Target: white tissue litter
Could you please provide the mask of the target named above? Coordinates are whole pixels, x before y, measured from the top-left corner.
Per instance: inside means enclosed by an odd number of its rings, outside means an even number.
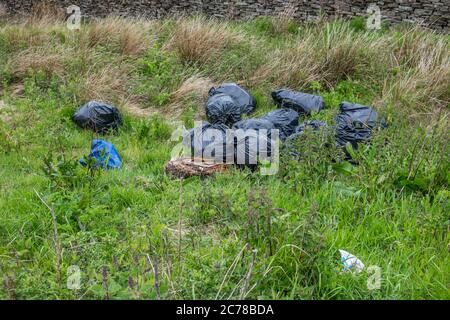
[[[359,273],[364,270],[364,265],[362,261],[352,254],[344,250],[339,249],[339,251],[341,255],[341,261],[344,266],[344,271],[356,271],[354,272]]]

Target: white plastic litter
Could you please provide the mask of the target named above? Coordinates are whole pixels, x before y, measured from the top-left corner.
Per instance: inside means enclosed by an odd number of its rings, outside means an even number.
[[[364,265],[362,261],[352,254],[344,250],[339,249],[339,251],[341,255],[341,262],[343,263],[344,267],[344,271],[348,271],[353,270],[357,273],[359,273],[364,270]]]

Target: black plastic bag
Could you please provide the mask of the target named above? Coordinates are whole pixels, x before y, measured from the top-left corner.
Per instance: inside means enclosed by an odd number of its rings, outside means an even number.
[[[284,140],[289,136],[295,132],[295,129],[298,125],[299,114],[295,111],[291,109],[277,109],[271,112],[260,118],[263,120],[268,120],[274,124],[275,128],[279,130],[279,139]]]
[[[216,163],[229,163],[234,161],[234,137],[230,128],[223,124],[211,124],[207,122],[203,122],[201,126],[196,127],[187,132],[183,138],[183,144],[191,148],[191,157],[200,158],[207,160],[212,160]]]
[[[241,87],[234,83],[225,83],[220,86],[216,88],[212,87],[209,91],[209,96],[213,96],[219,94],[225,94],[231,96],[235,103],[240,109],[242,114],[249,114],[255,109],[256,105],[256,101],[252,95]]]
[[[235,123],[241,119],[241,112],[240,108],[236,105],[234,101],[229,95],[223,94],[219,94],[209,97],[205,107],[207,117],[211,124],[224,124],[228,126],[232,126]]]
[[[293,157],[297,157],[301,155],[300,151],[296,145],[297,140],[302,136],[307,128],[316,131],[324,129],[332,129],[324,122],[316,120],[312,120],[310,121],[305,121],[295,128],[295,132],[287,138],[283,146],[283,150],[289,152]]]
[[[309,120],[311,121],[306,121],[302,123],[295,128],[295,133],[293,134],[300,133],[301,133],[308,127],[312,128],[314,130],[320,129],[320,128],[328,125],[324,122],[317,120]]]
[[[116,107],[99,102],[95,101],[90,101],[78,109],[76,113],[74,114],[73,119],[76,123],[76,124],[82,128],[86,128],[94,130],[95,132],[102,133],[106,132],[111,129],[115,130],[123,123],[122,119],[122,115]]]
[[[196,127],[187,132],[183,138],[183,144],[190,149],[190,156],[195,158],[212,161],[216,163],[224,163],[235,164],[239,167],[249,167],[253,169],[257,168],[257,164],[261,159],[268,160],[273,155],[272,148],[275,144],[268,134],[262,134],[257,130],[249,130],[239,129],[233,130],[222,124],[211,124],[207,122],[203,122],[201,126]]]
[[[347,102],[342,102],[340,105],[340,113],[336,118],[336,132],[335,132],[337,144],[344,147],[348,141],[354,149],[357,149],[358,143],[369,141],[372,137],[372,131],[378,127],[384,128],[386,125],[384,118],[379,119],[378,113],[370,107],[358,104]]]
[[[248,119],[242,120],[238,122],[233,125],[233,129],[241,129],[245,130],[252,129],[257,131],[261,129],[265,129],[269,131],[273,129],[276,129],[274,124],[271,121],[263,119],[259,119],[255,118],[256,119]]]
[[[272,161],[272,157],[274,154],[275,140],[271,138],[270,132],[263,134],[257,130],[248,130],[238,129],[234,131],[235,139],[235,164],[239,167],[248,167],[253,170],[257,169],[258,164],[264,161]]]
[[[272,154],[272,146],[274,146],[274,140],[276,137],[272,137],[272,130],[278,130],[271,121],[263,119],[246,119],[235,123],[233,127],[235,136],[236,156],[236,163],[239,165],[244,165],[252,167],[258,163],[261,159],[268,160]],[[266,132],[262,132],[259,130],[266,130]]]
[[[309,115],[313,112],[317,112],[324,108],[325,104],[323,98],[320,96],[299,92],[289,90],[285,89],[280,89],[282,90],[273,91],[271,95],[274,101],[278,107],[283,108],[290,108],[298,112],[302,115]]]

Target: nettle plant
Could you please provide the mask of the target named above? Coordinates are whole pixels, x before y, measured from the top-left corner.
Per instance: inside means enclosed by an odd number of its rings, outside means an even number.
[[[296,180],[300,178],[308,180],[327,177],[333,170],[338,171],[344,166],[347,167],[348,162],[344,161],[345,155],[342,148],[338,148],[335,143],[334,132],[331,128],[323,128],[319,130],[314,130],[307,128],[302,134],[291,140],[283,147],[280,158],[280,172],[283,177],[288,180]]]
[[[51,150],[44,158],[42,170],[49,180],[52,182],[51,186],[53,190],[63,189],[72,190],[78,187],[82,187],[88,184],[91,185],[98,179],[102,172],[97,164],[95,159],[88,156],[84,157],[87,164],[84,169],[80,164],[78,160],[70,157],[63,151],[55,155]]]

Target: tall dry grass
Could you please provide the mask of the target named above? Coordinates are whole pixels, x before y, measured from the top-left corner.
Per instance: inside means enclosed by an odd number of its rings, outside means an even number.
[[[427,110],[450,105],[450,45],[448,39],[417,27],[404,28],[401,33],[390,32],[383,34],[368,32],[355,32],[346,24],[326,23],[311,27],[302,33],[296,41],[290,41],[272,51],[264,63],[257,69],[252,78],[252,85],[257,86],[264,82],[279,87],[285,86],[295,89],[306,89],[313,80],[324,83],[328,88],[332,88],[341,81],[349,79],[358,79],[379,91],[376,99],[379,105],[390,104],[414,109]]]
[[[32,16],[0,28],[0,36],[5,38],[10,52],[5,67],[9,72],[14,85],[22,85],[29,72],[44,72],[49,79],[55,75],[64,83],[75,82],[75,98],[79,103],[93,99],[106,101],[137,100],[132,95],[132,89],[136,82],[133,77],[136,67],[134,58],[144,55],[153,42],[159,23],[152,21],[136,20],[111,17],[82,25],[80,30],[71,31],[67,29],[63,20],[52,20],[54,16],[49,6],[40,6],[38,10],[34,11]],[[110,52],[105,55],[105,49]]]
[[[257,86],[262,83],[267,82],[280,87],[285,86],[300,89],[312,81],[320,79],[320,75],[321,67],[311,49],[313,45],[313,37],[308,37],[299,42],[294,45],[288,45],[285,47],[276,49],[269,54],[266,60],[255,72],[251,79],[252,85]]]
[[[386,56],[384,50],[386,44],[384,38],[374,41],[368,33],[357,35],[346,25],[338,26],[327,24],[325,26],[310,28],[294,41],[290,41],[285,45],[273,51],[269,56],[266,62],[260,66],[253,76],[253,80],[257,83],[268,80],[275,85],[303,89],[312,81],[321,81],[331,88],[340,81],[357,75],[362,76],[370,76],[383,61]]]
[[[29,24],[49,25],[60,22],[64,21],[65,16],[65,12],[64,8],[59,5],[57,1],[53,0],[43,0],[36,2],[34,2],[32,6],[30,15],[28,16],[28,20]]]
[[[238,43],[243,40],[243,35],[231,29],[229,23],[216,21],[202,17],[197,17],[193,19],[185,19],[181,18],[176,21],[176,26],[165,48],[177,52],[184,63],[191,64],[201,64],[205,63],[216,56],[227,47],[233,44]]]
[[[417,109],[430,111],[437,107],[440,108],[450,106],[450,42],[443,37],[439,37],[416,27],[405,31],[402,36],[393,41],[392,59],[395,70],[399,70],[403,68],[403,72],[399,72],[392,77],[390,82],[385,83],[383,90],[383,96],[385,100],[392,100],[416,106]]]
[[[273,26],[273,30],[275,34],[281,34],[289,32],[289,29],[291,25],[295,20],[295,15],[297,10],[294,4],[290,2],[276,17],[272,17],[271,21]]]
[[[170,102],[164,111],[166,113],[176,117],[181,115],[183,111],[185,111],[187,106],[191,105],[197,106],[196,112],[198,117],[204,115],[204,111],[203,104],[207,100],[208,94],[209,89],[215,85],[209,78],[203,77],[199,75],[193,75],[186,79],[182,83],[176,90],[172,92],[170,98]]]
[[[132,19],[128,19],[110,16],[104,19],[93,21],[84,28],[83,27],[80,39],[81,45],[90,48],[97,46],[111,46],[116,47],[119,53],[126,56],[136,56],[146,51],[154,40],[156,36],[151,31],[156,29],[158,23],[149,21],[143,21]]]
[[[246,32],[228,22],[220,22],[202,17],[180,18],[173,23],[128,19],[112,17],[86,23],[78,32],[68,31],[60,19],[52,20],[59,16],[48,7],[43,7],[34,13],[34,17],[21,22],[0,26],[0,35],[8,45],[8,57],[6,65],[10,71],[16,84],[22,83],[28,71],[44,71],[48,76],[55,75],[67,82],[76,75],[77,79],[77,100],[113,98],[118,101],[123,100],[134,106],[140,104],[140,97],[133,96],[132,89],[140,79],[135,75],[136,57],[145,57],[148,48],[158,39],[164,41],[163,50],[175,51],[179,60],[174,62],[190,65],[195,64],[197,71],[187,72],[184,82],[171,93],[167,110],[178,114],[188,104],[202,104],[207,89],[212,85],[210,79],[241,82],[252,88],[267,88],[288,87],[298,90],[308,89],[312,81],[321,81],[325,88],[332,89],[341,81],[349,79],[361,80],[375,91],[375,106],[391,105],[411,110],[432,110],[448,106],[450,99],[450,45],[448,39],[416,27],[382,33],[354,31],[348,24],[322,21],[304,26],[297,36],[277,37],[271,41]],[[288,12],[279,20],[279,28],[283,31],[293,14]],[[241,78],[229,78],[237,74]],[[243,58],[235,57],[240,54]]]
[[[106,101],[118,100],[119,97],[126,96],[128,91],[127,88],[131,85],[130,80],[130,75],[125,72],[124,68],[113,64],[108,64],[98,70],[90,70],[86,72],[82,79],[78,83],[77,97],[81,101],[95,100]]]
[[[8,13],[5,5],[1,3],[0,4],[0,19],[6,17]]]
[[[8,67],[15,80],[20,82],[24,79],[29,71],[44,72],[49,77],[56,75],[62,78],[65,76],[64,58],[68,58],[60,53],[50,53],[46,50],[30,49],[29,50],[23,51],[13,57],[9,62]]]
[[[35,47],[43,46],[49,43],[51,37],[48,32],[44,32],[40,27],[28,27],[24,24],[20,24],[16,25],[14,24],[12,25],[8,25],[0,29],[1,32],[5,40],[8,44],[9,50],[14,51],[23,50],[28,48]]]

